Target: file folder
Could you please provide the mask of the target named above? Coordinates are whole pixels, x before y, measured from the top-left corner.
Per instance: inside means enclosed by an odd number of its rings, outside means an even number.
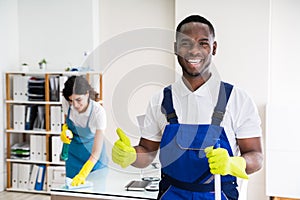
[[[18,172],[19,171],[18,167],[19,169],[18,165],[20,164],[16,163],[13,163],[12,166],[12,188],[18,188],[18,182],[19,184],[18,176]]]
[[[46,166],[44,165],[39,165],[38,174],[35,186],[35,190],[43,190],[45,176]]]
[[[30,190],[34,190],[37,179],[37,178],[39,167],[38,165],[33,165],[32,168],[29,181],[28,185],[28,189]]]

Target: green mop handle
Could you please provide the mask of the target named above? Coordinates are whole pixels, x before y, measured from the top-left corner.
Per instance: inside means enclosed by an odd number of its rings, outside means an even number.
[[[61,154],[60,156],[61,160],[65,161],[69,158],[68,157],[69,144],[63,143]]]

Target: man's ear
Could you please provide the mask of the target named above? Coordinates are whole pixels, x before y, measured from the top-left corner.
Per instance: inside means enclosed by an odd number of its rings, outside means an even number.
[[[212,55],[216,55],[217,46],[217,42],[215,41],[214,40],[213,45]]]
[[[173,46],[174,50],[174,54],[177,55],[178,55],[177,52],[177,42],[174,42],[174,48]]]

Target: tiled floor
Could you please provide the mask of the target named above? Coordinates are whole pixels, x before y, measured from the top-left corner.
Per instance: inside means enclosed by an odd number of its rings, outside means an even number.
[[[50,195],[38,194],[28,193],[16,192],[12,192],[2,191],[4,192],[0,192],[0,199],[7,200],[51,200]]]

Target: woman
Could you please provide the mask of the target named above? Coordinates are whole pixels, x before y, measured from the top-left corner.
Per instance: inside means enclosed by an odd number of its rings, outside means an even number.
[[[66,176],[73,179],[71,185],[73,186],[77,186],[84,183],[86,178],[91,171],[106,167],[107,159],[105,151],[104,138],[104,131],[106,127],[106,114],[104,109],[97,101],[99,100],[98,96],[99,94],[95,91],[84,77],[80,76],[70,76],[64,85],[63,94],[65,99],[62,104],[64,113],[66,116],[66,123],[61,134],[61,138],[64,143],[69,143],[68,158],[66,161]],[[67,132],[68,128],[73,134],[73,137],[67,137]]]

